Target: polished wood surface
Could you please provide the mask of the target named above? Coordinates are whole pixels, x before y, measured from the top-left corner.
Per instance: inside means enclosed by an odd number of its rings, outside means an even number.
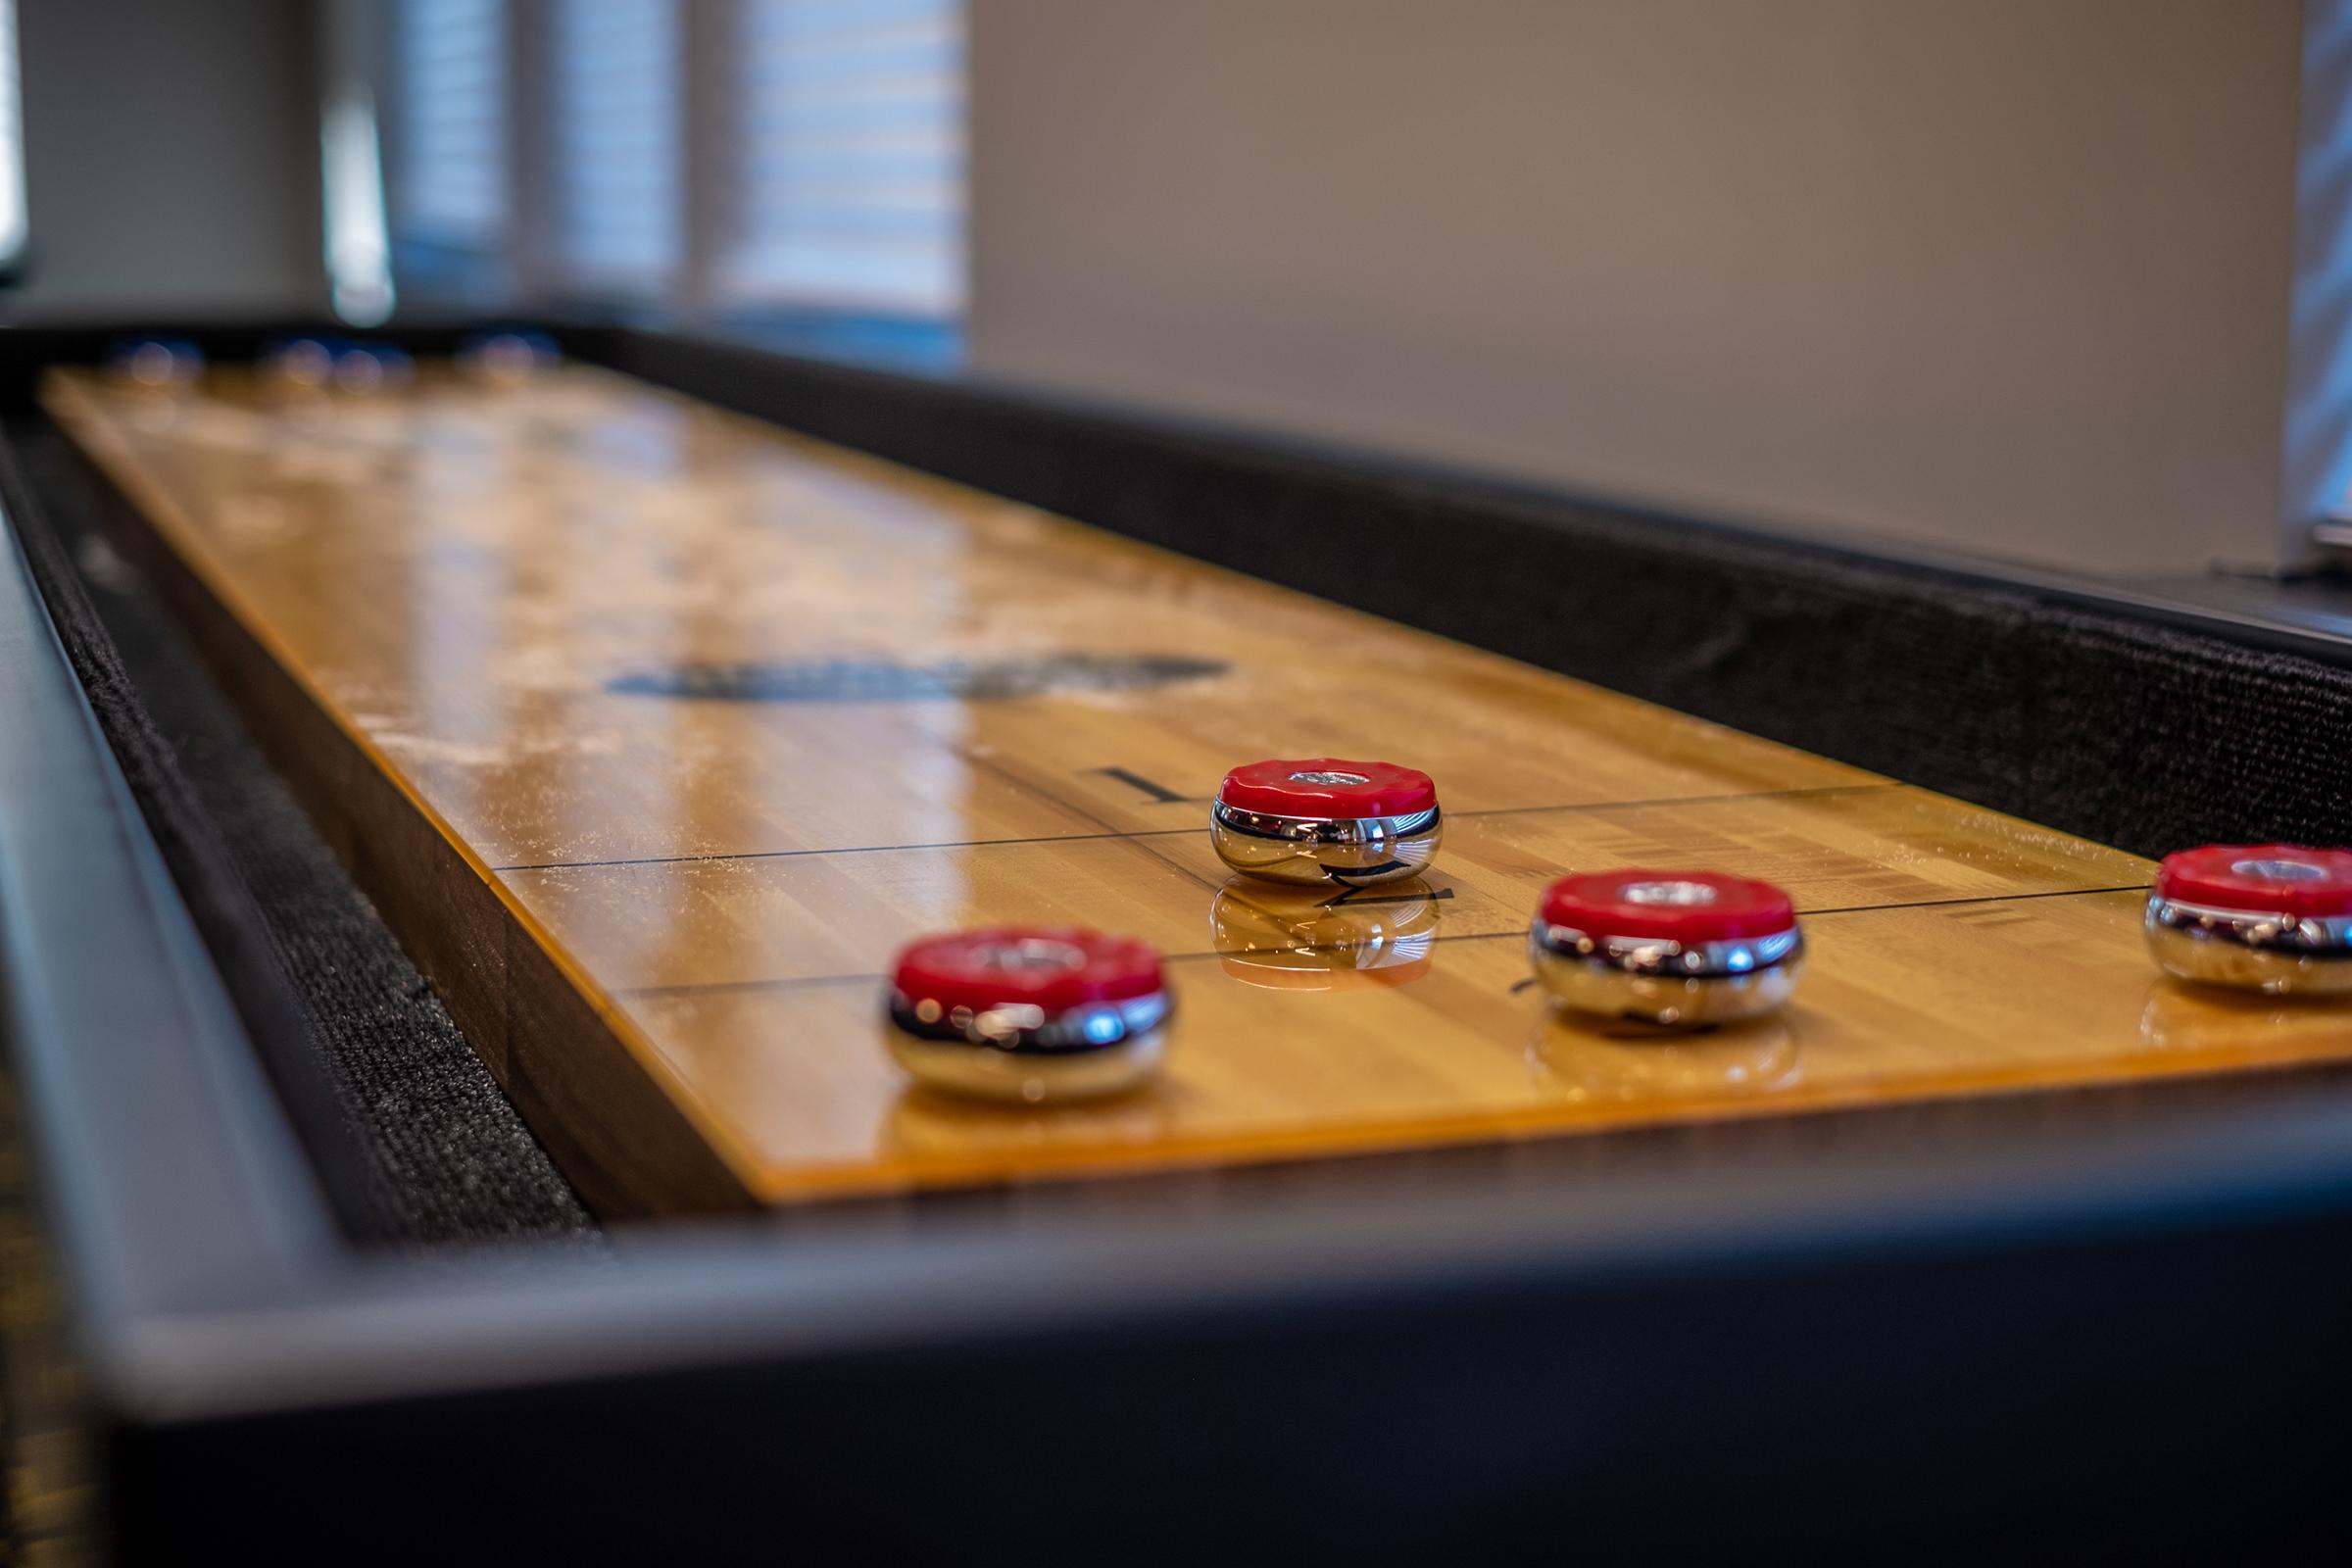
[[[609,1210],[682,1207],[1417,1147],[2352,1057],[2345,1011],[2192,991],[2158,976],[2136,930],[2148,862],[1054,518],[581,367],[481,385],[435,367],[402,392],[325,396],[220,368],[197,392],[163,393],[60,373],[46,400],[186,574],[206,641],[354,865],[540,1132]],[[1138,933],[1168,953],[1179,1004],[1167,1074],[1150,1090],[1101,1105],[1021,1109],[955,1103],[907,1087],[880,1046],[879,984],[896,945],[921,930],[992,921],[1071,921]],[[1562,871],[1634,863],[1711,867],[1782,883],[1804,912],[1813,960],[1794,1004],[1772,1020],[1689,1038],[1553,1017],[1528,981],[1522,939],[1538,889]],[[1238,882],[1210,853],[1205,803],[1227,765],[1268,755],[1384,756],[1433,772],[1448,812],[1445,847],[1426,880],[1339,900]]]

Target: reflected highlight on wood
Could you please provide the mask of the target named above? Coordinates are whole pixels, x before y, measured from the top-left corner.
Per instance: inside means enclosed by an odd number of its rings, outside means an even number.
[[[47,405],[130,504],[129,548],[182,607],[254,723],[527,1116],[608,1212],[782,1203],[834,1195],[1482,1141],[2352,1056],[2344,1013],[2198,995],[2158,977],[2137,936],[2148,862],[1221,571],[582,368],[494,390],[430,367],[413,389],[369,396],[292,395],[226,368],[190,394],[149,393],[72,373],[51,380]],[[1180,1008],[1162,1080],[1108,1104],[1022,1109],[956,1104],[908,1088],[880,1046],[879,983],[895,947],[919,930],[1001,922],[1076,922],[1139,934],[1168,953]],[[1771,1020],[1686,1039],[1553,1018],[1530,985],[1522,938],[1538,890],[1562,871],[1637,863],[1709,866],[1788,887],[1806,918],[1812,964],[1794,1004]],[[1216,861],[1204,826],[1209,796],[1236,760],[1315,754],[1390,756],[1435,774],[1447,808],[1446,847],[1426,878],[1342,897],[1241,882]]]

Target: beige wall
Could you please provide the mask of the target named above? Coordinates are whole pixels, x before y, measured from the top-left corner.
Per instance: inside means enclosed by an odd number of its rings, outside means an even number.
[[[18,0],[28,210],[32,238],[26,286],[0,298],[0,318],[184,318],[240,313],[300,314],[323,305],[318,214],[318,122],[311,0]]]
[[[2301,7],[2288,0],[971,0],[975,370],[1057,389],[1414,454],[1724,516],[2100,569],[2194,569],[2212,558],[2270,559],[2278,542]]]

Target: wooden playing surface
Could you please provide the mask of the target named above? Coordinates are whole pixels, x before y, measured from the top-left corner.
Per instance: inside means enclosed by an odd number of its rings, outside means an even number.
[[[431,366],[411,390],[369,395],[293,394],[227,368],[182,395],[59,373],[46,402],[172,555],[201,632],[261,731],[527,1115],[601,1205],[616,1213],[1477,1142],[2352,1056],[2343,1010],[2202,993],[2160,979],[2139,943],[2148,861],[1213,568],[581,367],[489,387]],[[1077,922],[1140,934],[1167,953],[1178,1004],[1167,1073],[1154,1088],[1093,1107],[966,1106],[908,1088],[880,1046],[882,977],[896,946],[922,930],[1006,921]],[[1568,869],[1710,867],[1783,884],[1804,913],[1812,964],[1794,1004],[1773,1020],[1686,1039],[1554,1017],[1528,983],[1523,938],[1538,889]],[[1446,808],[1446,843],[1427,882],[1336,899],[1237,882],[1213,858],[1206,800],[1231,763],[1281,754],[1383,757],[1431,771]],[[1443,573],[1447,563],[1364,560],[1357,570]]]

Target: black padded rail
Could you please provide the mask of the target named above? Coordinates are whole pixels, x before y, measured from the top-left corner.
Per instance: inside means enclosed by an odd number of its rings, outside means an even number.
[[[2095,594],[1861,555],[1427,467],[1072,406],[1004,389],[877,372],[672,336],[616,329],[579,333],[577,349],[615,369],[1136,538],[2105,843],[2151,856],[2200,841],[2268,839],[2352,843],[2352,801],[2329,765],[2352,739],[2352,674],[2316,640],[2098,603]]]
[[[0,488],[74,670],[305,1149],[354,1241],[399,1246],[560,1238],[592,1233],[589,1217],[394,938],[245,733],[232,708],[143,582],[104,545],[95,511],[110,501],[52,428],[22,416],[0,422]]]

